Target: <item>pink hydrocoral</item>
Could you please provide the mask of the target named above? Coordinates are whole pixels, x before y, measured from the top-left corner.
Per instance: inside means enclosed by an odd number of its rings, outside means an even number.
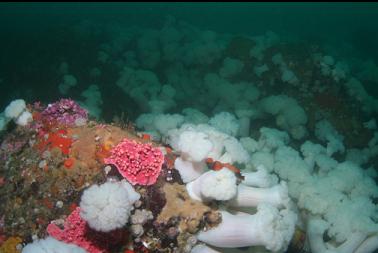
[[[108,164],[112,164],[117,167],[118,170],[121,175],[128,180],[131,184],[150,185],[154,184],[156,182],[161,170],[164,160],[164,156],[160,149],[152,147],[152,144],[142,144],[135,141],[125,138],[115,147],[109,152],[111,153],[110,157],[104,159],[104,162]]]
[[[118,229],[110,233],[106,233],[98,232],[93,230],[88,226],[86,221],[81,218],[80,213],[80,207],[77,207],[67,218],[64,224],[64,230],[60,229],[56,224],[50,223],[47,228],[49,235],[60,241],[74,244],[84,249],[90,253],[108,253],[112,251],[111,248],[114,248],[117,244],[121,245],[127,242],[128,236],[126,231]]]

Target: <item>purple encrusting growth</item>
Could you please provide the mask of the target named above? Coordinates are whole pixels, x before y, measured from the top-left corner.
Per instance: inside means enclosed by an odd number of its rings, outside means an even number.
[[[48,105],[44,111],[42,112],[42,116],[45,120],[50,121],[55,121],[59,124],[70,126],[78,125],[78,121],[86,121],[88,118],[88,111],[79,106],[74,100],[70,99],[61,99],[54,103]]]
[[[7,161],[9,157],[10,156],[20,151],[27,143],[27,141],[23,140],[16,140],[10,139],[6,139],[1,143],[0,148],[0,160],[3,161]]]

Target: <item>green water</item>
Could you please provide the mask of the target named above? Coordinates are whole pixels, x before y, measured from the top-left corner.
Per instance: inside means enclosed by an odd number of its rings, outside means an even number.
[[[167,15],[171,15],[204,30],[210,29],[222,33],[258,35],[270,30],[282,35],[290,35],[321,44],[325,42],[339,50],[334,52],[378,61],[378,3],[372,3],[2,3],[0,7],[0,31],[2,35],[0,42],[0,77],[3,81],[0,84],[2,88],[0,106],[4,107],[10,99],[19,96],[30,98],[37,97],[44,100],[51,96],[58,97],[53,88],[54,80],[48,67],[59,59],[66,58],[79,53],[74,50],[91,50],[91,46],[96,47],[96,43],[105,38],[99,34],[92,37],[80,38],[72,33],[72,26],[83,20],[89,20],[99,27],[110,22],[117,22],[126,26],[133,26],[155,28],[161,28]],[[34,67],[38,70],[38,76],[34,76],[30,69]],[[354,47],[348,49],[346,43]]]

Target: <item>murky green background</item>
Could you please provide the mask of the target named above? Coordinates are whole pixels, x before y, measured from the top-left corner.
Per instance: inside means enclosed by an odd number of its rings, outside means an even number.
[[[259,35],[270,29],[281,36],[289,35],[307,40],[311,43],[326,43],[333,46],[333,51],[344,56],[351,56],[378,61],[378,3],[1,3],[0,8],[0,85],[1,89],[0,98],[0,107],[4,107],[12,99],[19,97],[30,100],[38,96],[40,100],[55,99],[59,97],[56,87],[52,86],[57,82],[51,72],[50,63],[60,59],[70,59],[70,63],[95,54],[95,48],[101,40],[106,38],[107,34],[97,34],[89,44],[86,37],[85,46],[79,36],[73,37],[70,28],[84,19],[93,20],[100,26],[105,23],[115,21],[128,26],[136,26],[157,28],[162,27],[166,15],[172,15],[204,30],[208,29],[223,33]],[[367,87],[374,94],[378,94],[376,87]],[[353,44],[353,49],[347,46]]]

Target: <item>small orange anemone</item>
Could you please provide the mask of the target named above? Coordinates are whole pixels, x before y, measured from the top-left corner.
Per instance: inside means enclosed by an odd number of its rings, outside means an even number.
[[[111,140],[106,140],[98,149],[96,152],[96,157],[100,160],[98,161],[103,162],[104,158],[106,158],[110,156],[110,150],[113,148],[114,144]]]
[[[75,161],[74,160],[73,158],[67,158],[64,162],[64,166],[68,169],[69,169],[73,166]]]
[[[111,140],[108,140],[104,141],[104,142],[102,146],[103,149],[107,151],[110,151],[114,145],[114,144]]]
[[[72,203],[69,207],[70,212],[72,212],[79,206],[75,203]]]
[[[221,170],[224,166],[225,168],[224,164],[218,161],[215,161],[212,166],[212,169],[216,171]]]
[[[152,140],[151,135],[147,134],[142,134],[142,139],[145,140],[151,140],[151,138]]]
[[[236,167],[228,163],[222,163],[218,161],[215,161],[211,158],[207,158],[206,161],[207,164],[209,164],[210,168],[216,171],[220,170],[224,167],[225,167],[235,173],[238,174],[240,173],[240,170]]]

